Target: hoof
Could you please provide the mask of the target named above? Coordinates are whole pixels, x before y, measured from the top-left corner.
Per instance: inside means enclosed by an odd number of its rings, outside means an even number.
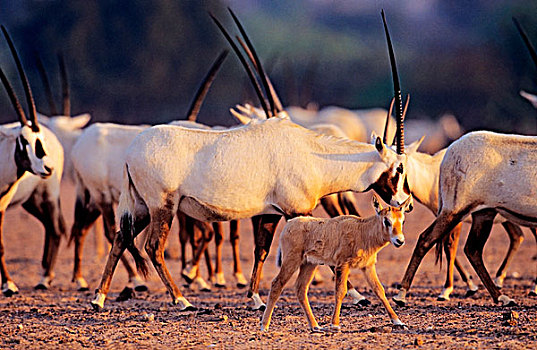
[[[224,284],[215,283],[214,285],[217,289],[218,288],[222,289],[228,287]]]
[[[214,284],[217,288],[225,288],[226,286],[226,281],[223,273],[221,271],[220,273],[216,273]]]
[[[103,306],[102,306],[97,303],[93,301],[91,301],[90,304],[95,312],[99,312],[103,310]]]
[[[438,298],[437,296],[437,301],[439,301],[444,302],[449,300],[450,299],[443,296],[439,296]]]
[[[477,289],[475,290],[467,290],[464,296],[464,298],[467,298],[472,296],[476,294],[478,290]]]
[[[370,301],[367,299],[363,299],[361,300],[357,303],[357,304],[363,307],[367,307],[371,305],[371,301]]]
[[[147,286],[145,285],[139,285],[134,287],[134,291],[139,292],[147,292],[149,290]]]
[[[341,331],[341,326],[337,325],[328,325],[330,326],[322,327],[323,331],[327,332],[336,333]]]
[[[135,296],[134,290],[133,289],[129,287],[125,287],[116,299],[117,302],[120,302],[129,300],[134,298]]]
[[[188,306],[184,307],[186,308],[181,309],[182,312],[192,311],[196,311],[199,309],[195,307],[196,306],[190,305]]]
[[[85,292],[89,291],[89,287],[81,287],[76,290],[80,292]]]
[[[9,297],[19,293],[18,287],[12,281],[8,281],[2,285],[2,292],[4,296]]]
[[[325,332],[324,328],[319,326],[314,326],[316,327],[311,328],[311,332],[314,333],[323,333]]]
[[[266,308],[266,304],[264,303],[263,302],[258,293],[256,293],[251,296],[251,297],[254,303],[254,304],[251,308],[252,311],[258,311],[256,310],[264,311]]]
[[[36,290],[48,290],[48,287],[45,285],[41,283],[37,284],[34,288]]]
[[[397,305],[400,307],[405,307],[406,305],[406,301],[404,300],[396,299],[394,296],[392,299],[395,303]]]
[[[537,292],[536,292],[532,290],[532,292],[531,290],[528,294],[528,296],[532,296],[533,297],[537,296]]]
[[[236,286],[241,289],[247,287],[248,283],[247,279],[246,279],[242,273],[236,273],[235,272],[234,277],[236,281]]]
[[[194,266],[190,263],[188,263],[186,267],[182,270],[181,275],[189,284],[193,282],[195,280],[196,276],[198,273],[198,266]]]
[[[514,300],[510,298],[505,295],[501,295],[498,299],[498,303],[499,301],[501,303],[503,307],[511,307],[518,306],[518,304]]]
[[[9,289],[5,290],[2,291],[2,292],[5,297],[11,297],[16,294],[18,294],[18,291],[13,291]]]
[[[311,282],[311,285],[316,286],[323,284],[325,282],[322,280],[320,281],[314,280]]]
[[[73,282],[78,286],[77,291],[89,291],[89,286],[85,279],[82,277],[76,277],[78,278],[73,278],[72,282]]]

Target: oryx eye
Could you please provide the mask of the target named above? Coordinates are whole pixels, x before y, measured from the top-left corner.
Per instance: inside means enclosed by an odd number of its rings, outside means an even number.
[[[384,218],[384,224],[386,227],[390,227],[391,226],[391,222],[386,218]]]
[[[37,138],[35,145],[35,154],[37,158],[42,159],[46,154],[43,148],[41,141],[38,139]]]
[[[401,174],[403,174],[404,168],[403,169],[403,165],[402,163],[397,167],[396,171]]]

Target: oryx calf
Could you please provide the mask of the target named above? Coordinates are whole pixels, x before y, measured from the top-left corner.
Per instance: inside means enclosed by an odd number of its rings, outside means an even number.
[[[299,302],[306,315],[311,331],[324,331],[317,322],[312,312],[307,296],[308,289],[317,266],[324,264],[335,267],[336,274],[335,289],[335,307],[329,330],[340,330],[339,316],[343,299],[347,291],[347,280],[351,268],[361,268],[369,284],[386,309],[394,325],[400,326],[404,325],[393,310],[385,295],[384,289],[378,278],[375,267],[378,252],[390,243],[397,247],[401,247],[405,240],[402,228],[404,220],[404,213],[412,201],[410,197],[398,207],[389,206],[383,209],[378,197],[373,194],[373,205],[377,214],[367,218],[362,218],[354,216],[341,216],[329,219],[308,217],[300,217],[290,220],[283,229],[280,238],[280,249],[282,260],[281,270],[272,283],[267,305],[262,321],[261,330],[268,330],[271,317],[275,304],[285,285],[297,269],[301,268],[296,281],[296,291]]]

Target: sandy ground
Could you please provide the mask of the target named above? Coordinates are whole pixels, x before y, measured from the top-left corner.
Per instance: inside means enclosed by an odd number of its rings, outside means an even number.
[[[38,221],[19,208],[8,210],[5,226],[6,261],[13,278],[21,290],[19,294],[9,298],[0,296],[0,319],[2,323],[0,342],[1,348],[55,348],[59,347],[80,348],[103,346],[127,348],[208,348],[416,348],[537,348],[537,317],[536,298],[526,296],[536,272],[535,243],[527,230],[526,239],[514,260],[504,287],[506,294],[515,298],[519,306],[507,309],[495,305],[483,288],[472,298],[464,299],[465,288],[457,276],[455,290],[449,302],[436,301],[445,274],[435,264],[432,254],[426,257],[416,277],[405,308],[394,308],[408,329],[392,329],[387,315],[367,286],[359,270],[351,273],[351,279],[374,304],[365,308],[354,306],[347,299],[342,312],[342,332],[335,334],[311,334],[294,294],[292,280],[285,290],[274,313],[270,331],[266,333],[259,332],[261,312],[249,311],[246,291],[235,288],[231,277],[232,261],[229,246],[224,247],[224,265],[229,287],[204,293],[182,288],[186,296],[200,311],[183,313],[169,304],[170,299],[154,270],[148,281],[149,293],[136,293],[135,299],[124,302],[115,302],[116,297],[128,281],[123,267],[118,267],[104,312],[95,313],[88,304],[94,292],[77,292],[71,281],[73,251],[63,241],[56,268],[56,279],[49,291],[34,291],[33,287],[40,279],[40,261],[44,239],[43,230]],[[432,220],[433,216],[422,206],[418,206],[407,218],[405,229],[407,244],[399,250],[390,245],[379,254],[377,270],[390,298],[396,291],[393,287],[402,277],[418,235]],[[313,310],[321,325],[329,323],[333,299],[331,272],[323,267],[324,284],[310,288],[309,294]],[[501,227],[495,227],[485,251],[485,263],[493,273],[499,265],[508,246],[508,238]],[[106,258],[97,256],[94,236],[88,236],[85,251],[84,272],[92,290],[97,286]],[[249,277],[253,255],[251,226],[246,220],[242,226],[241,256],[245,275]],[[265,299],[272,279],[278,270],[274,262],[276,242],[265,266],[260,292]],[[73,187],[65,186],[63,207],[68,224],[72,223]],[[166,262],[177,284],[181,284],[179,262],[171,258]],[[369,194],[360,195],[360,206],[364,214],[371,214]],[[178,237],[172,234],[169,244],[170,252],[178,254]],[[461,242],[461,252],[468,228],[466,224]],[[503,319],[514,314],[519,317],[508,322]],[[463,258],[465,266],[469,267],[467,260]]]

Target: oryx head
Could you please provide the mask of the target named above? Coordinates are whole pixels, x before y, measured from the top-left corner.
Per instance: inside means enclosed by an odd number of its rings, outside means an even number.
[[[2,70],[0,68],[0,77],[7,92],[21,124],[21,128],[7,129],[2,129],[2,135],[15,139],[15,144],[14,157],[17,168],[17,176],[21,176],[26,171],[44,178],[50,176],[53,170],[52,160],[47,155],[46,145],[44,141],[44,135],[41,130],[38,123],[36,113],[35,104],[28,81],[17,53],[12,41],[4,26],[0,26],[3,32],[16,64],[19,75],[24,87],[30,117],[30,121],[28,121],[10,83]]]
[[[373,194],[372,202],[377,216],[379,216],[387,236],[385,238],[391,242],[395,247],[399,248],[405,243],[405,239],[402,227],[405,219],[405,213],[408,209],[409,205],[411,205],[412,197],[408,197],[407,200],[398,206],[389,206],[384,209],[377,194]]]

